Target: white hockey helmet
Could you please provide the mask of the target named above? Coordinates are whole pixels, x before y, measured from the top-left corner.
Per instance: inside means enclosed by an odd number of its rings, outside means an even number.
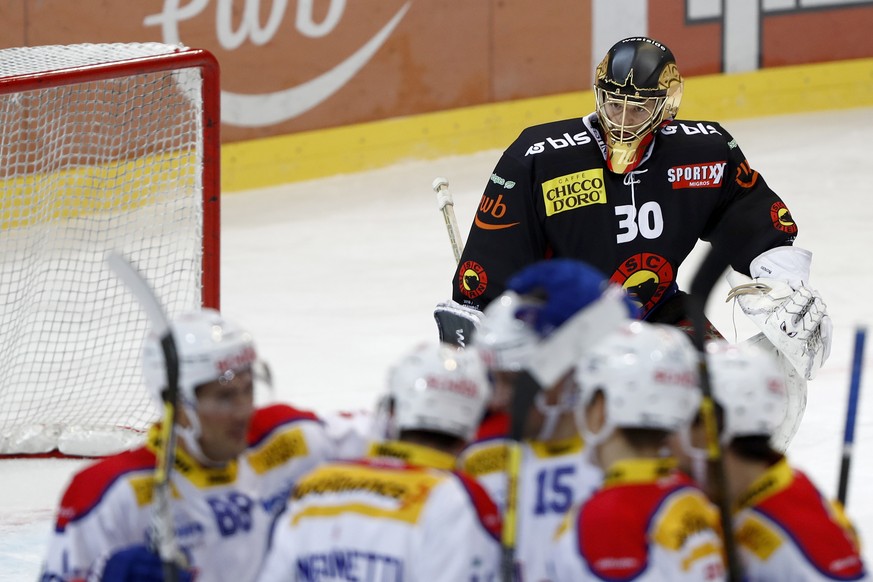
[[[581,391],[580,417],[584,417],[584,410],[598,391],[603,391],[605,398],[607,426],[611,428],[650,428],[672,432],[688,426],[698,409],[701,397],[697,367],[698,361],[696,352],[688,336],[673,326],[634,321],[605,337],[602,342],[584,355],[575,372]]]
[[[724,425],[721,436],[722,441],[728,442],[735,437],[750,436],[772,436],[784,420],[788,399],[785,376],[781,368],[771,354],[749,345],[734,345],[722,340],[707,342],[706,350],[708,370],[714,399],[722,407],[724,414]]]
[[[217,310],[204,308],[179,315],[171,324],[179,362],[179,394],[183,401],[192,405],[196,404],[195,389],[199,386],[224,378],[231,380],[233,373],[253,367],[257,357],[251,334],[236,324],[224,318]],[[145,383],[153,397],[160,401],[162,392],[167,386],[166,366],[160,339],[152,330],[147,336],[143,345],[142,360]]]
[[[423,430],[452,435],[465,440],[471,440],[482,418],[491,390],[485,365],[477,349],[470,346],[460,350],[447,344],[427,343],[418,346],[399,360],[389,372],[388,384],[390,396],[393,400],[393,430],[397,432],[404,430]]]
[[[483,311],[483,317],[471,342],[480,350],[489,368],[493,370],[514,372],[524,369],[529,361],[540,339],[533,327],[533,322],[526,317],[534,314],[541,304],[531,299],[523,297],[512,291],[506,291],[491,302]]]

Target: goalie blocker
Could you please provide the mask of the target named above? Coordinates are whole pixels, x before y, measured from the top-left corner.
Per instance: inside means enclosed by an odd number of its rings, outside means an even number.
[[[435,308],[434,316],[438,329],[440,341],[460,347],[466,347],[470,342],[483,317],[482,311],[462,305],[451,299],[438,304]]]

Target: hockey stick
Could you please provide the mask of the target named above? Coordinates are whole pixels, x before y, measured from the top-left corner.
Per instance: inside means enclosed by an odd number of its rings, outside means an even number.
[[[708,298],[718,280],[730,264],[730,259],[726,250],[713,247],[706,255],[692,281],[687,303],[688,313],[692,320],[694,329],[693,341],[698,353],[698,365],[702,395],[700,411],[706,432],[708,457],[713,471],[713,478],[718,489],[718,504],[728,570],[728,579],[732,582],[740,582],[743,577],[734,535],[732,522],[731,503],[720,439],[710,375],[706,359],[705,339],[706,327],[705,307]]]
[[[454,205],[452,197],[448,189],[449,181],[443,177],[438,177],[432,182],[432,187],[437,195],[438,208],[443,215],[456,263],[460,262],[461,255],[463,248],[463,243],[454,212]]]
[[[844,508],[847,500],[848,480],[853,448],[856,414],[860,388],[863,365],[863,357],[866,334],[866,327],[860,326],[856,328],[852,369],[848,401],[839,478],[837,499]]]
[[[175,458],[175,444],[176,402],[178,391],[179,362],[175,344],[168,319],[152,288],[139,271],[121,254],[110,252],[106,258],[106,263],[116,275],[136,297],[145,311],[155,333],[159,334],[167,372],[167,388],[161,393],[164,409],[161,428],[161,435],[155,470],[155,511],[150,530],[150,540],[162,561],[165,582],[178,582],[178,568],[185,567],[186,561],[176,542],[170,500],[171,491],[170,474]]]

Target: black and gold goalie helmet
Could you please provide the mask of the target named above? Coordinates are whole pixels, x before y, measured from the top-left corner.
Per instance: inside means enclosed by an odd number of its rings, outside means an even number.
[[[624,174],[637,167],[656,130],[676,117],[682,96],[683,82],[670,49],[655,40],[643,37],[632,37],[618,42],[608,52],[596,69],[595,92],[598,119],[604,132],[607,148],[607,165],[611,171]]]

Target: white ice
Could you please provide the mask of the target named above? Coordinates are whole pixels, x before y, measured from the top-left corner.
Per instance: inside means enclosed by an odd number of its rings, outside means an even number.
[[[493,149],[468,156],[405,162],[387,168],[229,195],[222,202],[222,308],[226,315],[249,326],[274,372],[277,398],[317,411],[371,407],[382,388],[385,373],[392,360],[416,342],[436,337],[432,306],[449,296],[454,259],[430,183],[436,176],[447,176],[464,239],[484,185],[501,152]],[[873,108],[726,122],[752,165],[787,202],[800,229],[797,245],[814,251],[812,283],[824,296],[835,324],[833,353],[810,387],[808,408],[788,455],[792,463],[809,474],[827,496],[836,495],[855,327],[873,322],[873,225],[870,134],[873,129]],[[52,524],[52,514],[66,482],[82,460],[0,460],[0,580],[35,580]],[[873,401],[868,370],[862,382],[847,508],[869,549],[873,539]],[[746,317],[722,301],[728,286],[722,282],[708,305],[709,316],[724,333],[743,339],[754,333]],[[687,284],[701,253],[699,248],[679,276]]]

